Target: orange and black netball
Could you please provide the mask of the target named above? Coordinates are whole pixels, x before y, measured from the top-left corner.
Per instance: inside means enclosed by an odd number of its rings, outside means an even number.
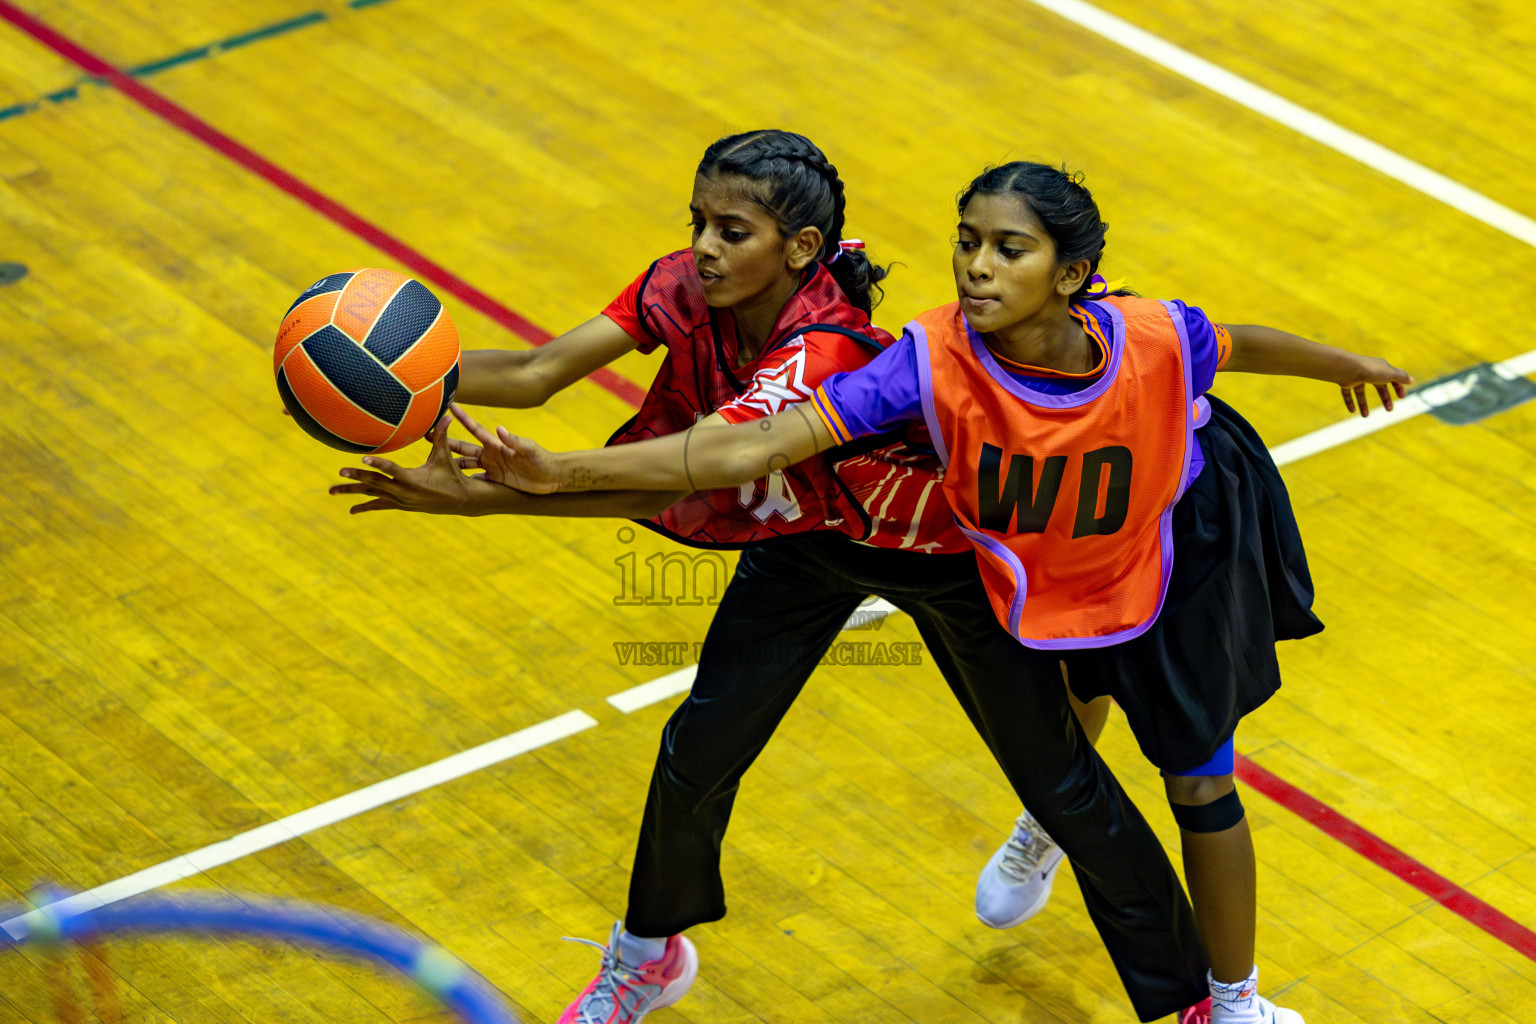
[[[456,328],[439,299],[417,281],[387,269],[361,269],[328,275],[304,291],[288,310],[278,332],[274,352],[274,370],[281,399],[296,422],[314,438],[331,447],[352,453],[381,453],[396,450],[422,437],[445,411],[458,383],[460,347]]]

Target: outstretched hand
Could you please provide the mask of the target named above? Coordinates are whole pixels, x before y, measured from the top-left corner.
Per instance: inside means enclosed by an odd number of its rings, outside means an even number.
[[[531,440],[513,435],[500,425],[493,433],[476,421],[457,404],[451,404],[450,408],[455,418],[480,442],[479,446],[457,441],[450,442],[452,449],[460,456],[454,463],[461,470],[479,469],[482,476],[490,481],[532,494],[547,494],[559,490],[560,479],[554,456]]]
[[[1366,418],[1369,414],[1367,387],[1374,386],[1384,409],[1389,412],[1394,409],[1394,398],[1406,397],[1406,387],[1414,381],[1410,374],[1380,358],[1362,357],[1359,362],[1358,371],[1350,381],[1340,381],[1342,397],[1347,410]]]
[[[448,437],[449,417],[443,416],[426,436],[433,444],[426,462],[420,467],[406,468],[380,456],[366,456],[362,460],[369,470],[348,467],[341,470],[340,475],[356,482],[332,486],[328,492],[333,495],[366,495],[373,499],[351,507],[351,514],[383,510],[402,510],[438,514],[477,515],[476,499],[494,497],[486,488],[503,489],[487,480],[466,478],[455,466]]]

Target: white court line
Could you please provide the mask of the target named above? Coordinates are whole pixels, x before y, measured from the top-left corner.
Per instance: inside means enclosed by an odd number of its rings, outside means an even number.
[[[48,905],[48,909],[67,912],[101,907],[155,889],[285,842],[372,809],[412,795],[578,733],[599,723],[579,709],[382,781],[194,851]],[[25,914],[0,923],[0,927],[18,941],[29,933]]]
[[[1527,244],[1536,245],[1536,221],[1487,197],[1482,194],[1242,78],[1131,23],[1080,0],[1028,0],[1033,3],[1330,148]]]
[[[1271,454],[1278,467],[1390,427],[1439,406],[1464,398],[1469,389],[1463,383],[1464,377],[1454,377],[1435,385],[1412,393],[1394,403],[1395,409],[1389,413],[1378,406],[1370,417],[1354,416],[1271,448]],[[1508,379],[1536,374],[1536,349],[1491,366],[1494,372]],[[1476,371],[1467,371],[1467,378]]]
[[[691,664],[647,683],[638,685],[607,697],[607,703],[627,714],[687,691],[691,688],[697,671],[697,664]]]

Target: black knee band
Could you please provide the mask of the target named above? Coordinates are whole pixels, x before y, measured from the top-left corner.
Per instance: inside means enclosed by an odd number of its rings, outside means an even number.
[[[1239,823],[1243,818],[1245,812],[1236,789],[1204,805],[1188,805],[1170,803],[1173,815],[1180,828],[1186,831],[1198,833],[1213,833],[1225,831]]]

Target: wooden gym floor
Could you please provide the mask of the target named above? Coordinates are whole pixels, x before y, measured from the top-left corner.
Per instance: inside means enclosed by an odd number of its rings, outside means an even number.
[[[676,696],[626,713],[604,699],[677,668],[622,663],[620,644],[701,638],[707,605],[620,604],[625,567],[667,549],[612,522],[351,517],[325,490],[347,459],[317,446],[280,415],[268,354],[279,317],[301,287],[337,268],[391,265],[435,282],[469,347],[518,347],[591,317],[654,257],[681,246],[692,168],[710,140],[752,126],[794,127],[820,142],[849,182],[850,231],[897,269],[876,319],[891,328],[948,297],[953,195],[985,164],[1025,156],[1082,168],[1112,227],[1106,271],[1151,296],[1187,298],[1221,321],[1275,324],[1394,360],[1425,382],[1530,350],[1532,238],[1441,201],[1030,2],[938,3],[280,0],[238,4],[8,0],[0,8],[0,260],[28,268],[0,296],[0,888],[18,908],[38,882],[90,890],[232,837],[255,850],[170,885],[320,899],[384,918],[444,943],[536,1020],[552,1020],[596,967],[596,954],[559,936],[603,937],[624,906],[627,869],[659,729]],[[1423,414],[1286,465],[1329,630],[1283,651],[1288,684],[1237,736],[1260,859],[1260,960],[1264,990],[1318,1022],[1536,1020],[1536,572],[1536,403],[1457,427]],[[731,915],[695,933],[704,968],[691,995],[655,1022],[1112,1022],[1132,1015],[1070,883],[1028,927],[992,933],[972,918],[972,879],[1018,809],[930,665],[823,669],[745,783],[725,855]],[[1536,8],[1511,2],[1147,0],[1103,0],[1101,9],[1516,212],[1536,216]],[[192,940],[112,949],[130,1021],[442,1020],[408,987],[293,953]],[[504,761],[272,844],[238,839],[261,826],[552,718],[576,730]],[[536,410],[499,417],[554,448],[596,444],[623,418],[654,367],[638,355]],[[1299,381],[1224,376],[1217,387],[1274,443],[1308,435],[1344,417],[1334,389]],[[1103,752],[1176,851],[1158,779],[1113,718]],[[51,1021],[38,970],[11,957],[0,969],[0,1018]],[[911,625],[895,617],[849,642],[909,642]]]

